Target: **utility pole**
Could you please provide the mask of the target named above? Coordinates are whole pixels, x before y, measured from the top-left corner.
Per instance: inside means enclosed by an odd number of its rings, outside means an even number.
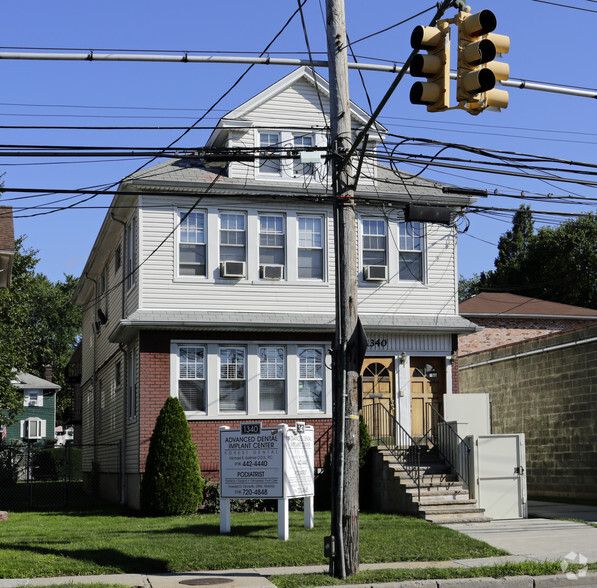
[[[336,327],[333,368],[332,471],[332,536],[335,542],[335,551],[330,560],[330,575],[341,578],[357,573],[359,566],[359,447],[358,392],[357,384],[360,367],[355,349],[358,319],[357,300],[355,213],[354,190],[350,161],[344,161],[352,142],[351,114],[348,85],[348,63],[344,0],[326,0],[328,61],[329,67],[332,184],[334,203],[334,227],[336,270]]]

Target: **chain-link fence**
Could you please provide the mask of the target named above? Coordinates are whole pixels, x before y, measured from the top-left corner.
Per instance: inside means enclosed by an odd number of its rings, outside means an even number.
[[[71,445],[60,447],[46,447],[34,444],[4,444],[0,445],[0,510],[55,509],[69,507],[89,506],[90,498],[84,490],[83,483],[82,454],[90,447],[75,447]]]

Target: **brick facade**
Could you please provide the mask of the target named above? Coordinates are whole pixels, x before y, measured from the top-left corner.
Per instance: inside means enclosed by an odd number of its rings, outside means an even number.
[[[526,438],[527,478],[529,496],[562,497],[570,499],[597,499],[597,455],[594,450],[597,439],[597,326],[545,336],[522,343],[507,345],[495,350],[472,354],[460,358],[460,393],[489,393],[492,407],[492,433],[524,433]]]
[[[140,341],[139,373],[140,379],[140,402],[139,408],[140,430],[140,450],[139,462],[143,472],[151,437],[159,413],[170,393],[170,342],[172,338],[181,339],[181,332],[143,332]],[[217,480],[219,469],[219,427],[224,426],[238,428],[241,422],[246,422],[247,418],[219,420],[202,419],[189,421],[192,437],[197,446],[202,476]],[[315,441],[315,468],[321,468],[331,443],[331,418],[304,419],[305,423],[314,427]],[[275,426],[284,422],[293,427],[297,419],[260,419],[264,427]],[[206,340],[206,334],[185,333],[191,340],[198,337]],[[217,339],[218,334],[210,334],[209,338]]]

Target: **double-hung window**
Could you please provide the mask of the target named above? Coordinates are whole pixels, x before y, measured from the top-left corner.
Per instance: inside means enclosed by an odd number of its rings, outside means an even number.
[[[298,278],[323,279],[324,272],[323,267],[324,249],[323,244],[323,219],[319,216],[298,216]]]
[[[260,366],[259,389],[259,410],[264,412],[271,411],[284,411],[286,408],[286,356],[285,347],[265,346],[259,348],[259,362]]]
[[[220,364],[219,383],[219,404],[220,412],[233,412],[246,411],[246,352],[244,347],[221,347],[219,353]]]
[[[387,236],[386,221],[379,219],[364,219],[362,223],[363,230],[362,257],[362,264],[364,268],[372,266],[387,268]]]
[[[230,261],[242,262],[246,261],[246,218],[245,214],[238,212],[226,212],[220,214],[220,258],[221,262]]]
[[[262,278],[279,279],[284,279],[285,253],[285,220],[283,215],[266,215],[264,214],[259,217],[260,226],[259,241],[259,255],[260,273]]]
[[[323,401],[324,393],[324,359],[323,350],[318,347],[303,347],[298,349],[299,367],[299,410],[310,411],[320,411],[324,409]]]
[[[182,214],[183,221],[180,223],[179,234],[179,275],[200,276],[206,276],[206,216],[204,212],[190,212],[186,217]]]
[[[206,352],[205,347],[192,345],[193,346],[180,346],[178,350],[178,397],[185,411],[206,411],[206,371],[205,367],[206,357]]]
[[[316,173],[315,164],[311,163],[301,163],[300,159],[295,159],[293,163],[293,171],[295,177],[302,176],[312,176]],[[293,139],[294,147],[298,149],[314,147],[313,137],[310,135],[295,135]]]
[[[417,222],[401,222],[399,225],[399,276],[400,280],[423,281],[423,261],[424,239],[424,224]]]
[[[266,151],[266,155],[259,159],[259,173],[280,176],[282,171],[281,164],[282,159],[271,159],[267,158],[267,152],[271,150],[272,154],[280,153],[279,152],[281,138],[279,133],[260,132],[259,136],[260,148]]]

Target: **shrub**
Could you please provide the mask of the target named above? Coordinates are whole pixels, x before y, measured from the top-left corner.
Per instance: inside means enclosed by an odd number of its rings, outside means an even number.
[[[36,480],[63,480],[66,478],[73,480],[78,480],[82,479],[81,459],[81,450],[73,447],[68,448],[64,447],[58,448],[50,448],[35,450],[33,458],[33,478]],[[66,463],[70,452],[70,464]]]
[[[189,425],[179,400],[170,396],[166,401],[157,419],[151,439],[144,473],[141,484],[141,508],[149,515],[166,516],[196,513],[203,500],[203,490],[204,482],[201,476],[196,446],[192,441]]]

